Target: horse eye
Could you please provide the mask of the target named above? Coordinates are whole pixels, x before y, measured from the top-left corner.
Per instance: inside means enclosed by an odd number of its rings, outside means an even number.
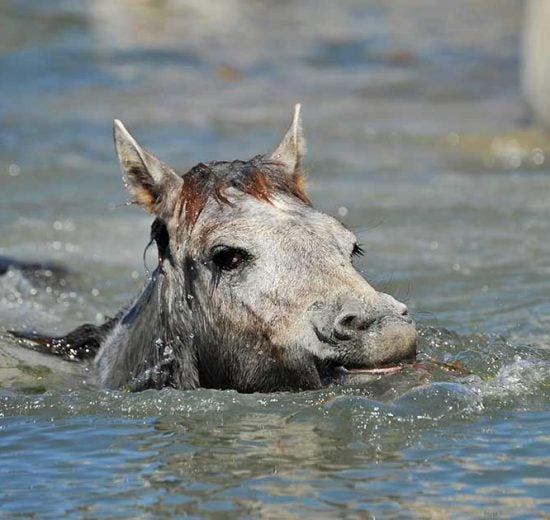
[[[353,247],[352,254],[352,256],[363,256],[364,254],[364,250],[361,244],[357,243],[355,243]]]
[[[230,271],[237,268],[250,258],[249,253],[243,249],[227,247],[224,247],[215,253],[212,258],[213,264],[219,269],[225,271]]]

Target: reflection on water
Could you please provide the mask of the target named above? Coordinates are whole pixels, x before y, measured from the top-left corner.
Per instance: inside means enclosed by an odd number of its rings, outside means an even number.
[[[423,517],[538,516],[547,509],[550,250],[548,135],[526,125],[517,76],[522,5],[514,0],[415,1],[288,2],[104,1],[88,2],[11,0],[0,5],[0,253],[26,259],[57,260],[70,268],[67,285],[35,283],[13,271],[0,279],[0,463],[0,509],[5,516],[86,517],[195,515],[225,518],[237,515],[268,518],[402,516]],[[142,259],[150,219],[127,206],[112,148],[111,118],[121,117],[145,146],[182,169],[200,160],[246,158],[273,147],[296,101],[302,101],[309,146],[310,192],[319,207],[339,217],[358,234],[368,253],[358,265],[376,285],[407,301],[420,323],[458,331],[460,335],[427,327],[422,333],[419,364],[392,377],[359,379],[319,392],[246,396],[218,391],[121,393],[87,389],[85,370],[27,355],[22,361],[4,331],[25,326],[58,331],[114,313],[137,292],[145,275]]]

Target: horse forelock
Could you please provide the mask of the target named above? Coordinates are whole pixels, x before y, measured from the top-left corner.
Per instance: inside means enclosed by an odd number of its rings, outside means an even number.
[[[283,171],[283,167],[280,163],[266,160],[260,156],[248,161],[218,161],[207,163],[199,163],[186,173],[182,175],[183,183],[177,198],[176,208],[178,221],[184,225],[189,230],[193,228],[209,199],[213,199],[220,205],[234,205],[228,198],[227,189],[232,188],[258,199],[270,203],[273,196],[277,194],[285,194],[296,198],[310,207],[311,203],[305,191],[305,175],[300,171],[289,174]]]

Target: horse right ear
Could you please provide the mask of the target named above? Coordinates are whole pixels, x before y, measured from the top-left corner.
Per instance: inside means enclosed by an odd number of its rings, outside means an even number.
[[[301,116],[301,105],[296,103],[293,118],[291,124],[282,140],[275,150],[271,154],[268,158],[279,163],[283,166],[285,173],[292,174],[299,170],[301,161],[306,153],[306,142],[303,134]]]
[[[167,217],[171,212],[176,193],[178,193],[183,183],[182,179],[169,167],[152,154],[141,148],[125,127],[121,121],[115,119],[113,131],[116,152],[122,169],[125,185],[133,200],[144,207],[148,211],[162,218]]]

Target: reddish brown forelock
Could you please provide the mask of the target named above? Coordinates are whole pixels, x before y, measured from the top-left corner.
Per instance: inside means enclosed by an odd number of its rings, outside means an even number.
[[[213,196],[217,203],[221,205],[222,204],[232,205],[231,201],[225,195],[224,191],[227,187],[227,183],[223,179],[216,175],[213,185],[213,189],[214,191]]]
[[[249,174],[243,187],[244,192],[256,198],[269,202],[270,191],[272,187],[269,179],[264,172],[258,169],[253,169]]]
[[[305,192],[305,178],[300,171],[291,175],[274,172],[265,172],[257,168],[249,172],[242,187],[242,191],[258,199],[270,202],[270,196],[277,192],[294,196],[306,204],[311,206],[311,202]]]
[[[195,167],[183,176],[183,183],[180,191],[178,204],[179,208],[179,218],[183,217],[183,221],[187,227],[191,227],[195,224],[207,201],[210,194],[208,192],[208,173],[200,167]]]
[[[257,199],[269,202],[272,194],[279,193],[292,195],[307,205],[312,205],[304,190],[305,180],[301,173],[295,173],[291,175],[281,173],[268,167],[266,171],[254,166],[248,168],[244,167],[237,175],[219,175],[210,167],[201,163],[192,168],[189,172],[183,175],[183,184],[178,198],[179,218],[189,228],[193,227],[211,196],[218,204],[232,205],[225,192],[228,188],[232,187]]]

